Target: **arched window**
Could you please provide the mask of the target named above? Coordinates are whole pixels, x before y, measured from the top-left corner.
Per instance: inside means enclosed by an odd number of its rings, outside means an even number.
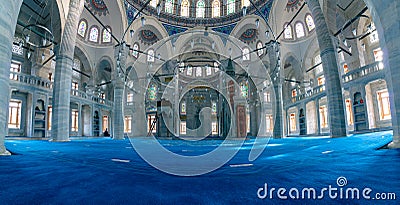
[[[287,39],[293,39],[293,36],[292,29],[291,25],[287,24],[285,26],[284,34],[284,38]]]
[[[181,16],[188,17],[189,17],[189,7],[190,5],[188,0],[182,0],[181,5]]]
[[[89,41],[94,42],[98,42],[99,35],[99,31],[97,27],[95,26],[94,26],[90,29],[89,40]]]
[[[305,20],[308,30],[308,31],[312,31],[315,27],[314,21],[312,16],[309,14],[307,14]]]
[[[258,42],[256,48],[257,46],[257,52],[258,56],[262,56],[264,54],[263,43],[260,41]]]
[[[138,50],[139,52],[139,47],[138,43],[134,43],[132,52],[132,56],[136,58],[138,58],[139,53]]]
[[[245,61],[251,60],[250,59],[250,52],[249,48],[244,48],[242,51],[242,57],[244,58],[241,58]]]
[[[154,62],[155,58],[154,60],[154,50],[153,49],[149,49],[147,55],[147,61],[150,62]]]
[[[156,6],[157,8],[157,0],[151,0],[150,5],[151,6],[155,8]]]
[[[227,0],[227,13],[228,15],[234,13],[235,11],[235,0]]]
[[[156,100],[157,96],[157,85],[153,83],[149,86],[148,91],[148,100],[152,101]]]
[[[305,32],[303,24],[301,22],[297,22],[295,27],[296,29],[296,36],[297,38],[301,38],[305,36]]]
[[[247,98],[248,96],[249,89],[248,84],[248,82],[241,82],[240,85],[241,93],[243,97]]]
[[[218,0],[214,0],[212,3],[212,15],[213,19],[215,17],[219,17],[220,15],[220,1]]]
[[[166,0],[165,3],[165,12],[167,13],[171,13],[172,15],[174,8],[174,0]]]
[[[199,0],[198,2],[197,0],[196,11],[196,17],[199,18],[204,18],[205,16],[205,5],[204,0]]]
[[[110,43],[111,41],[111,29],[110,27],[106,27],[106,29],[103,29],[102,38],[102,42],[105,43]]]
[[[246,6],[247,7],[251,6],[250,5],[250,0],[244,0],[240,1],[242,2],[242,7]]]
[[[87,29],[87,24],[86,20],[82,19],[79,24],[78,29],[78,33],[81,37],[85,38],[86,33]]]

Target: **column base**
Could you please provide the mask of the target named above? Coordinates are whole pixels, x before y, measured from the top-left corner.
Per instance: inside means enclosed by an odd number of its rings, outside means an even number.
[[[396,142],[392,141],[394,142],[389,143],[388,146],[389,149],[400,149],[400,142]]]
[[[9,151],[5,150],[1,151],[0,152],[0,156],[11,156],[11,153]]]
[[[124,140],[126,138],[122,137],[124,138],[116,137],[112,137],[113,140]]]
[[[61,139],[63,140],[55,139],[50,139],[49,142],[69,142],[72,140],[68,139]]]

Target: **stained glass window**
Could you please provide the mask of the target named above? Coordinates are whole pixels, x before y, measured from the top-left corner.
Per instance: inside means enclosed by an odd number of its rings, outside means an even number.
[[[242,51],[242,55],[244,56],[242,56],[244,61],[246,61],[250,60],[250,52],[249,48],[244,48]]]
[[[151,6],[155,8],[156,6],[157,8],[157,0],[151,0],[150,5]]]
[[[208,76],[212,75],[212,68],[209,66],[207,66],[206,69],[206,75]]]
[[[190,5],[188,0],[182,0],[181,7],[181,16],[188,17],[189,17],[189,7]]]
[[[92,27],[90,30],[89,41],[94,42],[98,42],[99,32],[98,28],[96,27]]]
[[[286,26],[285,24],[284,37],[286,39],[291,39],[293,38],[292,29],[291,25],[287,24]]]
[[[298,22],[296,25],[296,37],[299,38],[304,37],[305,35],[304,27],[302,23]]]
[[[248,0],[242,0],[242,7],[246,6],[247,7],[251,6],[250,5],[250,1]]]
[[[181,107],[181,114],[186,114],[186,102],[182,102]]]
[[[227,0],[227,13],[228,15],[234,13],[235,11],[235,0]]]
[[[138,58],[139,53],[138,50],[139,52],[139,47],[138,43],[134,43],[132,52],[132,56],[136,58]]]
[[[240,85],[241,93],[243,97],[247,98],[248,96],[248,90],[249,92],[248,83],[246,82],[242,82]]]
[[[214,114],[217,114],[217,103],[216,102],[212,102],[212,108],[211,106],[212,114],[216,115]]]
[[[201,77],[202,75],[202,68],[201,67],[197,67],[196,70],[196,77]]]
[[[314,21],[311,15],[309,14],[307,15],[305,20],[307,25],[308,31],[312,31],[315,27]]]
[[[151,84],[148,89],[148,100],[152,101],[156,100],[157,94],[157,86],[155,84]]]
[[[323,72],[323,65],[321,64],[322,62],[320,55],[319,54],[315,56],[314,59],[314,66],[319,65],[314,69],[316,70],[316,74],[319,74]]]
[[[148,51],[147,60],[149,62],[154,62],[155,58],[154,60],[154,50],[153,49],[149,49]]]
[[[187,74],[188,76],[192,76],[193,68],[190,66],[188,66],[187,69]]]
[[[110,43],[111,41],[111,28],[109,27],[106,28],[108,29],[103,29],[103,37],[102,35],[103,39],[103,43]]]
[[[174,0],[166,0],[165,3],[165,12],[168,13],[173,13],[174,7]]]
[[[196,17],[199,18],[204,18],[205,16],[205,4],[203,0],[199,0],[197,3],[196,8],[197,6],[196,11]]]
[[[261,41],[257,43],[257,50],[258,56],[262,56],[264,54],[263,45]]]
[[[86,33],[87,27],[87,22],[85,20],[81,20],[78,27],[78,34],[82,37],[84,38]]]
[[[213,19],[215,17],[219,17],[220,15],[220,1],[218,0],[214,0],[212,4],[212,15]]]

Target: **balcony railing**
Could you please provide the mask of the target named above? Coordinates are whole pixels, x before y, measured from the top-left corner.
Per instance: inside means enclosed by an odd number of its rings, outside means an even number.
[[[325,91],[325,85],[321,85],[321,86],[314,87],[313,89],[307,91],[303,94],[301,94],[291,98],[291,100],[287,101],[286,104],[291,104],[295,103],[304,99],[310,98],[321,93]]]
[[[347,73],[342,76],[343,83],[347,83],[355,80],[377,72],[383,70],[383,66],[382,62],[376,62],[365,66],[351,71]]]
[[[40,78],[41,77],[33,76],[17,72],[10,72],[10,80],[11,82],[15,82],[25,84],[29,86],[34,86],[38,88],[41,88],[46,89],[50,92],[53,87],[53,83],[49,80]],[[114,103],[110,101],[102,98],[91,95],[79,90],[71,90],[71,97],[76,97],[79,99],[83,99],[97,103],[112,107]]]

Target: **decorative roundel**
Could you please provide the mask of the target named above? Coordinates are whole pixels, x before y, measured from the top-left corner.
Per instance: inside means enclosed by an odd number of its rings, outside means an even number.
[[[296,10],[301,6],[301,2],[304,0],[288,0],[286,7],[286,9],[289,13],[289,11],[294,11],[296,8]]]
[[[100,16],[109,14],[109,12],[108,8],[103,0],[86,0],[86,3],[89,8],[95,15],[99,15]]]
[[[257,39],[258,32],[257,29],[248,29],[243,33],[242,34],[239,39],[244,42],[248,44],[252,43],[253,42]]]
[[[158,41],[159,40],[156,34],[153,32],[149,30],[142,30],[140,33],[140,38],[141,42],[148,45],[152,45]]]

